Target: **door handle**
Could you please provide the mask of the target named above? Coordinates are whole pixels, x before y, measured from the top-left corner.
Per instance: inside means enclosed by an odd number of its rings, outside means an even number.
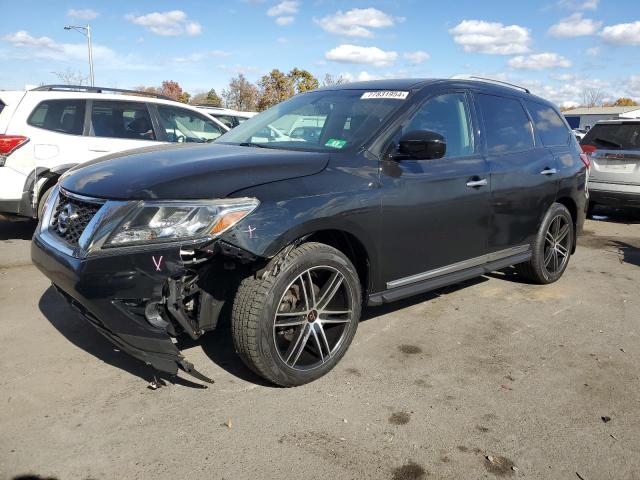
[[[554,168],[545,168],[544,170],[539,173],[542,175],[553,175],[557,173],[557,170]]]
[[[487,179],[481,179],[479,180],[472,180],[467,182],[466,185],[468,187],[473,188],[485,186],[488,184]]]

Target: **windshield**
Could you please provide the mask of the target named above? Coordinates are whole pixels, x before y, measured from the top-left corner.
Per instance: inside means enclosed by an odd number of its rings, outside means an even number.
[[[339,90],[335,91],[319,91],[299,95],[247,120],[237,127],[219,138],[216,143],[244,145],[293,150],[326,152],[359,148],[376,132],[387,118],[402,105],[408,93],[404,92],[379,92],[387,95],[374,95],[364,90]]]
[[[581,142],[582,145],[593,145],[602,149],[621,150],[640,150],[640,122],[633,123],[609,124],[597,124],[591,128]]]

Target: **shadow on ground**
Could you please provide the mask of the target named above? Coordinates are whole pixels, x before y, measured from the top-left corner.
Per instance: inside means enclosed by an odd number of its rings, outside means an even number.
[[[29,240],[32,238],[36,225],[37,225],[35,221],[28,220],[22,221],[9,221],[0,219],[0,241],[7,240]]]

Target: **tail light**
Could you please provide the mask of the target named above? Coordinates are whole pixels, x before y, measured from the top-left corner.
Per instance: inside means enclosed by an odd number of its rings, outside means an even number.
[[[0,156],[7,156],[20,147],[30,140],[27,137],[14,135],[0,135]]]
[[[597,147],[593,145],[589,144],[584,144],[586,145],[581,145],[582,151],[586,154],[590,154],[594,153],[597,149]]]
[[[587,154],[585,153],[581,153],[580,156],[581,161],[582,161],[587,169],[591,168],[590,167],[590,160]]]

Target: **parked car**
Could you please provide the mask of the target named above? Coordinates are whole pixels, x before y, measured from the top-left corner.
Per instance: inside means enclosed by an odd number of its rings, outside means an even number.
[[[583,139],[586,134],[588,130],[576,129],[574,129],[572,130],[575,136],[579,143],[582,139]]]
[[[230,129],[234,128],[246,120],[256,115],[256,112],[243,112],[220,107],[214,107],[206,105],[199,105],[196,107],[225,124]]]
[[[65,174],[52,194],[32,244],[32,260],[76,309],[121,349],[170,375],[180,368],[206,381],[182,355],[171,338],[183,334],[195,339],[216,328],[223,311],[230,315],[235,350],[251,369],[273,383],[284,386],[302,385],[327,373],[342,358],[355,335],[362,306],[383,304],[513,265],[524,280],[542,284],[554,283],[565,271],[586,215],[587,160],[556,106],[523,90],[481,81],[411,79],[352,83],[301,94],[268,110],[228,132],[211,145],[158,148],[96,161]],[[324,117],[322,132],[310,140],[269,137],[261,133],[285,116],[312,115]]]
[[[71,167],[105,155],[168,142],[209,142],[229,130],[225,125],[192,107],[155,94],[97,87],[44,86],[26,91],[0,91],[0,213],[37,218],[42,211],[45,201],[60,176]]]
[[[640,120],[630,120],[610,120],[597,122],[585,136],[581,142],[581,146],[584,152],[588,154],[592,166],[590,172],[588,185],[589,191],[589,207],[590,213],[597,204],[621,207],[640,207]]]

